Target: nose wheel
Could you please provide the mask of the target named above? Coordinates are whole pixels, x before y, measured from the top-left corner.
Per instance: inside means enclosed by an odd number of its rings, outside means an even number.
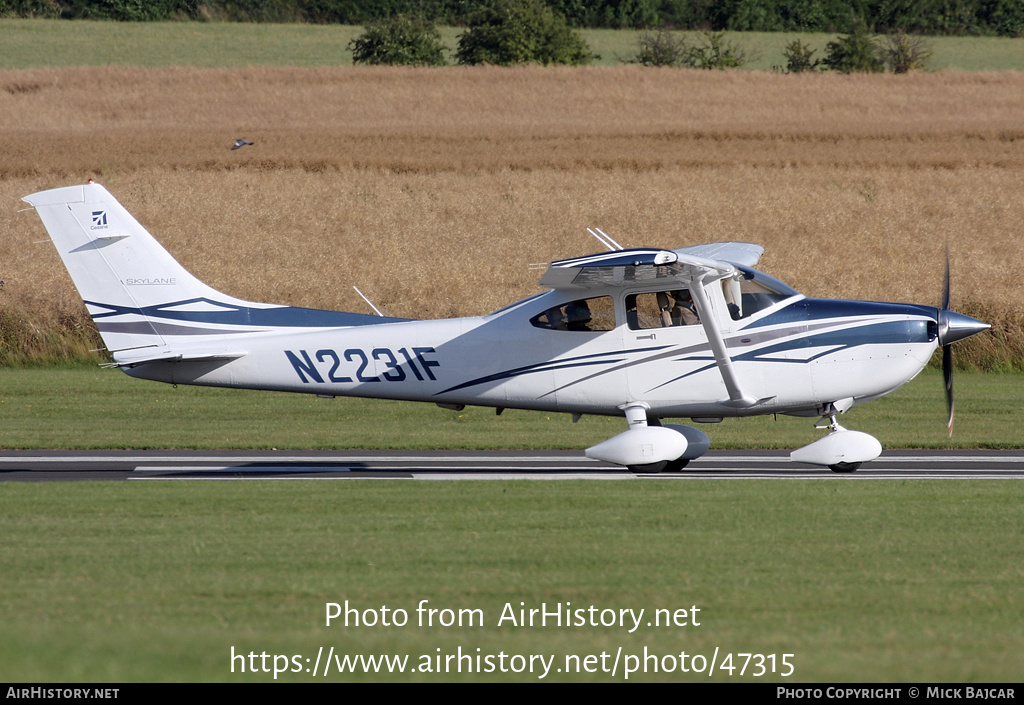
[[[881,454],[882,449],[878,440],[865,433],[844,429],[836,420],[836,416],[839,411],[834,404],[830,404],[825,415],[817,422],[816,428],[829,430],[828,435],[808,445],[794,451],[790,455],[792,461],[824,466],[837,473],[848,473],[857,470],[862,463],[875,459]]]
[[[842,462],[829,465],[828,467],[834,472],[841,473],[846,473],[853,472],[859,468],[863,463],[848,463]]]
[[[839,462],[828,465],[829,469],[837,473],[848,473],[856,471],[862,464],[861,462]],[[816,425],[815,427],[820,429],[827,428],[832,433],[840,431],[845,431],[846,429],[839,425],[836,419],[836,411],[834,406],[832,406],[828,415],[828,425]],[[826,417],[822,417],[818,424],[824,421]]]

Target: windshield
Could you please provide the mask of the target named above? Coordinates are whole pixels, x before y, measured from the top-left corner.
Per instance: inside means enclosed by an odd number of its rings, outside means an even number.
[[[735,320],[744,319],[777,303],[798,294],[798,292],[782,282],[756,270],[738,266],[742,274],[738,279],[732,278],[722,281],[723,292],[731,317]]]

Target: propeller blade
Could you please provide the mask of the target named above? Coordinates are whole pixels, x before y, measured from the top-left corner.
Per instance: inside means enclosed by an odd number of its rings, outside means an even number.
[[[950,268],[949,243],[947,237],[945,269],[941,308],[937,310],[936,320],[938,343],[943,348],[942,363],[943,375],[945,384],[948,415],[948,433],[951,438],[954,423],[953,372],[952,343],[965,339],[990,328],[990,325],[973,318],[950,310]]]
[[[950,438],[953,429],[954,415],[953,381],[952,377],[953,371],[952,348],[950,344],[943,347],[943,353],[942,366],[946,392],[946,398],[948,414],[948,432]]]
[[[949,246],[948,240],[947,238],[946,246],[946,250],[944,284],[941,309],[944,310],[948,310],[950,305],[950,269]]]

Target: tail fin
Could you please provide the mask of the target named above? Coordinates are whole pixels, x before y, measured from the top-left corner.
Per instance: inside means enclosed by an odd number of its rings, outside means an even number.
[[[103,186],[92,183],[34,193],[23,199],[36,209],[98,328],[106,346],[112,352],[133,349],[166,347],[165,335],[184,334],[185,330],[175,330],[173,323],[160,324],[147,315],[150,311],[197,310],[212,305],[217,309],[251,305],[220,293],[198,280],[179,264]]]
[[[205,350],[202,337],[261,332],[283,328],[341,327],[394,320],[356,314],[306,309],[243,301],[218,292],[193,276],[164,249],[103,186],[93,183],[34,193],[22,199],[35,207],[116,363],[124,365],[171,359],[236,357],[245,353],[225,352],[223,338],[216,346],[216,353]]]

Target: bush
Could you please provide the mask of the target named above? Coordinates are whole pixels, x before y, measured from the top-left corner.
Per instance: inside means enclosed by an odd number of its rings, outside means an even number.
[[[441,66],[446,64],[444,49],[439,32],[432,23],[422,18],[397,15],[391,18],[370,23],[363,34],[351,41],[348,46],[353,51],[353,63],[360,64],[415,65],[420,66]]]
[[[684,38],[677,37],[673,32],[663,29],[653,32],[649,31],[640,33],[637,40],[638,48],[636,55],[626,60],[627,63],[634,63],[646,66],[667,66],[674,67],[686,65],[689,49]]]
[[[933,51],[920,36],[912,36],[902,32],[888,35],[882,52],[886,65],[895,73],[907,73],[913,70],[926,70],[928,60],[932,57]]]
[[[826,55],[822,63],[831,70],[844,73],[861,72],[882,72],[885,68],[885,63],[882,57],[881,52],[874,39],[863,22],[856,22],[850,34],[841,36],[834,41],[829,42],[826,47]]]
[[[743,66],[747,60],[745,53],[727,40],[722,32],[702,32],[699,38],[700,45],[690,48],[688,52],[687,66],[705,69],[716,69],[737,68]]]
[[[556,13],[538,0],[497,0],[469,16],[468,30],[459,36],[456,58],[459,64],[484,64],[507,65],[529,63],[582,65],[590,63],[594,56],[578,32],[569,28],[563,16]]]
[[[700,45],[690,46],[684,37],[678,36],[667,30],[662,29],[655,32],[644,32],[639,35],[637,55],[625,61],[649,66],[663,66],[710,69],[722,69],[742,66],[747,61],[744,52],[725,39],[723,33],[704,32],[699,36]]]
[[[812,59],[815,50],[797,40],[792,40],[783,51],[783,55],[786,60],[786,66],[785,71],[788,73],[796,73],[817,71],[822,63],[821,59]]]

